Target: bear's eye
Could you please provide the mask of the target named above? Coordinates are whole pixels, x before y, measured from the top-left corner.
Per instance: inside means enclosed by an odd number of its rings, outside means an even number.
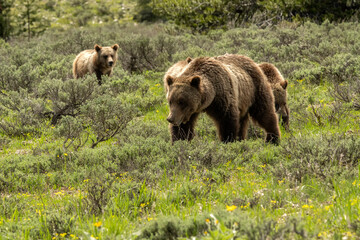
[[[178,101],[178,105],[183,106],[187,103],[184,102],[186,101],[180,100]]]
[[[108,56],[106,55],[103,56],[106,60]]]

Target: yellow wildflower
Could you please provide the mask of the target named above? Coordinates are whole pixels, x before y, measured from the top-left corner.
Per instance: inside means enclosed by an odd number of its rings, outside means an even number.
[[[62,237],[64,237],[68,234],[66,233],[61,233],[60,236]]]
[[[226,205],[226,210],[230,212],[235,210],[235,209],[238,207],[234,205],[230,206]]]
[[[102,223],[100,220],[99,222],[95,222],[93,225],[96,227],[101,227]]]
[[[36,209],[36,213],[40,214],[38,215],[41,216],[41,210]]]
[[[334,205],[327,205],[329,206],[325,206],[324,209],[327,211],[331,210],[329,209]]]
[[[209,219],[205,219],[206,222],[209,223],[210,223],[210,220]]]
[[[358,200],[356,199],[352,199],[351,201],[350,199],[351,205],[352,206],[354,205],[357,204]]]
[[[304,209],[313,208],[313,205],[308,205],[306,204],[301,207]]]

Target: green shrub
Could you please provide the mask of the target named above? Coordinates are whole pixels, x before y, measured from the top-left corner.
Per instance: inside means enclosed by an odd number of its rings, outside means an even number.
[[[102,96],[92,100],[82,106],[81,111],[84,117],[84,124],[90,128],[94,133],[96,137],[92,139],[92,143],[91,147],[93,148],[101,142],[109,140],[117,134],[121,132],[134,117],[137,116],[138,112],[135,106],[126,103],[117,98],[114,98],[106,96]]]
[[[300,183],[309,178],[316,178],[324,182],[327,186],[331,187],[333,180],[345,176],[349,178],[358,174],[357,170],[358,162],[360,158],[360,140],[352,136],[345,133],[333,135],[329,134],[316,135],[305,137],[291,137],[281,144],[281,156],[285,156],[285,159],[278,159],[277,161],[283,160],[281,164],[276,164],[272,170],[275,176],[278,176],[278,179],[288,179],[292,182],[296,183]]]
[[[36,98],[36,94],[29,93],[24,89],[20,89],[20,91],[3,91],[0,97],[0,115],[3,119],[0,123],[0,132],[9,136],[28,136],[32,134],[40,134],[43,126],[45,122],[43,118],[44,118],[45,109],[46,109],[45,103],[42,99]]]

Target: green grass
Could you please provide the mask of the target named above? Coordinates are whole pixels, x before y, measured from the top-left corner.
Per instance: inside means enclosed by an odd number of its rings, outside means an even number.
[[[358,103],[358,55],[341,35],[323,35],[321,49],[317,38],[310,37],[311,32],[322,32],[326,26],[308,24],[298,29],[260,29],[253,27],[214,32],[203,36],[173,32],[171,36],[165,32],[154,33],[153,29],[159,30],[163,26],[115,27],[88,28],[66,32],[71,39],[64,41],[54,30],[29,43],[24,43],[18,38],[0,48],[0,57],[4,64],[0,66],[0,167],[0,239],[194,239],[315,239],[357,239],[360,234],[359,208],[360,180],[359,170],[360,150],[360,131]],[[163,74],[172,63],[188,56],[196,57],[203,54],[216,55],[225,53],[223,49],[230,53],[246,52],[258,62],[269,61],[277,65],[289,81],[288,94],[291,116],[289,133],[281,128],[282,138],[279,147],[264,143],[262,130],[253,125],[249,130],[249,137],[246,141],[224,144],[219,142],[213,122],[204,113],[198,120],[195,138],[190,142],[178,142],[171,144],[166,120],[168,108],[162,83]],[[131,54],[122,49],[119,63],[112,77],[105,77],[102,87],[90,85],[96,79],[91,77],[75,82],[71,82],[71,62],[59,61],[60,58],[72,59],[83,45],[104,41],[125,41],[124,33],[140,32],[146,28],[145,36],[132,35],[132,48],[142,50],[136,43],[138,39],[148,40],[148,55],[154,58],[153,67],[137,61],[138,71],[131,74],[125,71]],[[46,112],[56,110],[55,105],[64,106],[74,97],[69,86],[73,86],[81,92],[93,88],[89,98],[80,103],[80,107],[71,109],[77,113],[67,126],[61,118],[54,127]],[[94,124],[103,123],[110,130],[133,108],[137,110],[115,136],[91,149],[92,140],[102,133]],[[348,101],[339,100],[334,89],[340,82],[344,86],[351,86],[346,92],[352,98]],[[347,26],[346,31],[358,36],[357,26],[345,23],[338,26],[329,25],[335,32]],[[287,45],[281,45],[278,36],[291,33],[293,40]],[[114,116],[108,110],[105,120],[101,119],[102,102],[113,108]],[[63,147],[65,139],[86,143],[76,149],[75,144]],[[27,64],[37,66],[32,75],[20,67]],[[265,38],[264,52],[259,51],[258,42]],[[357,71],[348,72],[340,67],[346,64]],[[94,104],[93,115],[86,108],[90,102]],[[162,53],[159,41],[165,38],[169,43],[162,46]],[[101,38],[95,35],[99,29],[105,34]],[[45,57],[51,66],[40,64]],[[347,54],[339,56],[339,52],[348,50]],[[114,103],[124,104],[119,110]],[[331,44],[337,38],[338,45]]]

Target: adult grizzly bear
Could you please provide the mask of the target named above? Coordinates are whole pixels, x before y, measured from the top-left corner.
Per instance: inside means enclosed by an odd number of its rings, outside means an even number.
[[[267,81],[263,73],[256,63],[247,57],[238,55],[226,54],[226,55],[215,57],[207,57],[195,58],[186,64],[178,71],[168,71],[164,77],[164,86],[166,91],[166,95],[170,108],[170,113],[167,119],[170,123],[170,129],[172,141],[181,140],[191,140],[194,135],[194,129],[197,118],[201,112],[205,112],[213,119],[216,124],[220,140],[224,142],[232,142],[239,138],[241,140],[246,138],[249,120],[249,116],[263,128],[266,130],[266,142],[278,143],[280,139],[280,132],[274,106],[274,99],[270,85]]]
[[[102,47],[96,44],[93,49],[85,50],[79,53],[75,59],[73,63],[73,74],[74,78],[78,78],[83,77],[86,73],[95,73],[97,77],[99,85],[101,85],[101,76],[105,74],[109,76],[111,74],[114,67],[116,63],[117,57],[117,51],[120,45],[116,44],[110,47]]]
[[[273,64],[267,63],[263,63],[259,64],[259,66],[262,70],[266,76],[270,84],[273,91],[275,102],[275,107],[276,111],[282,119],[282,123],[285,129],[289,131],[289,115],[290,113],[289,108],[287,102],[287,90],[288,81],[284,79],[280,72]]]

